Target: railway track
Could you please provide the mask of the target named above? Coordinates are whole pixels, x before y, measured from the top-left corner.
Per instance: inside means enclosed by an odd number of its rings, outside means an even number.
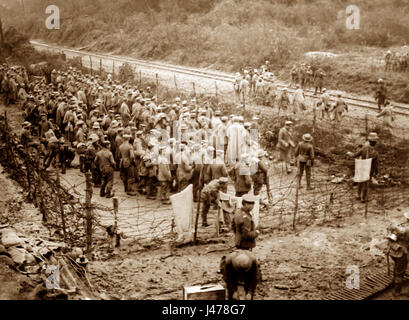
[[[50,45],[34,41],[30,41],[33,46],[39,49],[62,52],[69,56],[88,56],[101,59],[108,59],[115,62],[124,63],[126,62],[136,66],[141,66],[174,73],[195,76],[199,78],[203,78],[230,83],[232,84],[235,78],[234,75],[228,73],[190,67],[186,67],[169,64],[166,63],[145,61],[143,60],[126,57],[95,53],[81,50],[77,50]],[[368,109],[373,111],[377,111],[378,107],[375,101],[364,99],[343,94],[344,101],[350,106]],[[409,116],[409,105],[395,102],[391,102],[395,109],[395,113],[405,116]],[[279,81],[275,81],[278,88],[286,88],[289,92],[293,93],[295,90],[289,87],[288,84]],[[312,98],[317,98],[311,90],[304,90],[306,96]],[[331,98],[335,98],[336,93],[329,93]]]

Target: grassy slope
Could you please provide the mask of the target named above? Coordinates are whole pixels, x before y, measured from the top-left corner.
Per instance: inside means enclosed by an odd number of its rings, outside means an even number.
[[[235,71],[248,64],[259,65],[267,59],[273,62],[275,70],[285,79],[293,63],[305,59],[303,54],[308,51],[328,51],[344,54],[336,60],[319,62],[330,74],[326,86],[356,93],[372,94],[372,84],[379,76],[387,79],[392,99],[409,102],[408,74],[391,73],[385,74],[374,60],[382,59],[386,47],[401,46],[409,43],[409,28],[408,24],[409,6],[404,0],[355,0],[361,12],[361,29],[352,31],[345,28],[345,8],[351,3],[343,0],[259,0],[252,1],[236,0],[123,0],[112,2],[105,0],[79,0],[74,2],[58,0],[50,1],[60,7],[62,20],[60,30],[48,30],[43,26],[46,16],[44,8],[48,1],[33,0],[25,6],[25,19],[6,20],[7,24],[19,25],[19,29],[34,37],[71,46],[129,55],[146,59],[162,60],[179,64],[206,67],[228,71]],[[18,10],[21,17],[21,6]]]

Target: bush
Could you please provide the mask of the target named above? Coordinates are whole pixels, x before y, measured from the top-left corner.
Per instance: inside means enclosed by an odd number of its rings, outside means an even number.
[[[128,63],[123,63],[119,68],[118,76],[118,80],[121,82],[133,82],[135,77],[133,67]]]

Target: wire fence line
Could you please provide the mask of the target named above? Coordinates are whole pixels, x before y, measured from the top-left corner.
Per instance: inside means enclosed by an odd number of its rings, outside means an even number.
[[[85,182],[75,186],[67,177],[59,175],[58,170],[43,170],[40,165],[39,156],[33,148],[24,148],[17,136],[11,133],[6,114],[1,129],[3,147],[2,162],[10,173],[28,192],[28,196],[39,208],[45,223],[59,231],[69,245],[76,246],[87,246],[87,236],[94,234],[98,226],[103,229],[116,223],[126,238],[154,243],[168,241],[173,238],[173,213],[169,207],[161,207],[154,201],[146,203],[140,196],[132,197],[133,205],[125,205],[127,198],[120,202],[117,217],[112,207],[102,204],[97,200],[87,203],[82,192],[74,193],[73,189],[84,189]],[[324,164],[313,170],[313,184],[315,189],[311,191],[297,188],[298,175],[287,176],[287,173],[280,169],[278,163],[272,163],[270,179],[273,200],[267,205],[267,194],[263,189],[261,202],[266,204],[266,208],[260,212],[260,227],[264,230],[302,228],[317,223],[327,223],[354,215],[383,214],[387,220],[387,212],[391,207],[407,204],[409,191],[401,188],[392,188],[386,183],[371,186],[370,200],[366,205],[355,201],[356,192],[351,179],[347,177],[340,183],[334,183],[332,173],[326,169]],[[89,209],[93,214],[87,216]],[[217,215],[213,214],[212,219]]]
[[[274,199],[267,205],[265,189],[262,193],[262,202],[266,203],[265,207],[260,213],[261,227],[266,230],[301,227],[317,223],[324,223],[353,215],[384,214],[393,206],[404,204],[409,194],[405,188],[393,186],[400,177],[390,175],[378,184],[372,184],[370,191],[370,201],[364,205],[356,202],[356,192],[353,181],[344,170],[336,171],[340,166],[353,168],[353,160],[346,161],[327,151],[334,146],[337,137],[345,137],[345,133],[366,137],[369,131],[378,130],[389,145],[407,143],[407,130],[401,126],[386,130],[383,123],[372,117],[354,118],[347,115],[342,118],[340,123],[318,117],[316,109],[310,108],[303,114],[294,114],[289,111],[279,111],[276,107],[257,106],[253,113],[263,113],[260,126],[262,130],[260,144],[274,151],[278,131],[284,119],[297,118],[297,126],[314,133],[314,143],[319,154],[324,156],[329,163],[324,163],[313,170],[313,180],[314,190],[306,192],[297,188],[298,177],[294,174],[289,177],[275,162],[271,163],[270,178]],[[12,133],[6,115],[2,125],[2,142],[6,151],[2,156],[2,162],[19,182],[29,191],[28,196],[39,208],[47,224],[57,229],[70,245],[92,246],[92,236],[97,226],[104,230],[107,226],[118,225],[124,236],[136,240],[155,242],[167,241],[174,238],[173,225],[173,213],[171,207],[162,207],[155,201],[148,202],[140,194],[132,198],[132,204],[126,204],[130,198],[121,199],[117,215],[114,208],[95,200],[86,202],[86,194],[87,180],[85,176],[81,183],[74,183],[56,171],[48,171],[41,168],[39,155],[34,148],[22,148],[20,139]],[[183,91],[183,86],[179,84],[174,73],[172,82],[158,78],[157,73],[144,73],[145,77],[158,79],[157,83],[170,93],[168,86],[174,84],[177,91],[193,96],[201,91],[209,93],[208,87],[192,82],[192,89]],[[222,90],[214,81],[214,97],[219,101],[235,99],[227,90]],[[226,106],[220,103],[223,113],[249,113],[245,108],[235,109],[230,105]],[[135,72],[135,78],[140,77],[140,86],[142,81],[141,73]],[[343,178],[341,183],[333,182],[336,177]],[[339,177],[338,172],[344,172],[343,176]],[[389,168],[384,170],[384,176]]]

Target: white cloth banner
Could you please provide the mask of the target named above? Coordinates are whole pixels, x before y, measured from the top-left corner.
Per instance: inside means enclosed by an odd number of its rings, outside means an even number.
[[[194,237],[194,220],[195,220],[193,212],[193,187],[194,186],[190,185],[181,192],[174,195],[170,196],[170,199],[175,219],[175,223],[176,229],[178,236],[176,242],[188,243],[193,241]]]
[[[370,180],[370,174],[372,162],[372,161],[371,157],[370,159],[355,159],[355,171],[354,182],[365,182]]]

